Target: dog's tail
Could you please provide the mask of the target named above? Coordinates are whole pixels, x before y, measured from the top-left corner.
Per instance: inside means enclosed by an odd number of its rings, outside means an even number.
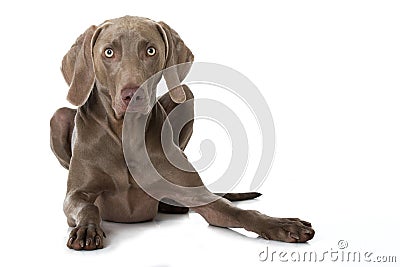
[[[224,198],[230,201],[240,201],[254,199],[262,195],[261,193],[255,192],[248,192],[244,193],[213,193]]]
[[[240,201],[253,199],[258,197],[262,195],[261,193],[255,192],[248,192],[246,193],[214,193],[214,194],[222,197],[230,201]],[[179,205],[176,206],[172,204],[172,205],[163,202],[163,201],[159,201],[158,211],[162,213],[175,214],[184,214],[189,212],[189,208],[187,207],[183,207]],[[168,201],[171,202],[171,200]],[[174,202],[173,200],[172,203]]]

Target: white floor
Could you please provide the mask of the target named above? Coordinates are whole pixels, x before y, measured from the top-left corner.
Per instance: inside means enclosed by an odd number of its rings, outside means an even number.
[[[257,200],[246,201],[238,204],[242,208],[259,210],[270,215],[286,217],[300,217],[311,221],[316,231],[315,238],[306,244],[288,244],[260,239],[254,234],[244,231],[236,231],[209,226],[199,214],[191,213],[184,215],[171,215],[159,214],[153,222],[133,224],[120,224],[104,222],[103,227],[107,235],[104,249],[90,252],[79,252],[68,249],[65,245],[69,231],[62,210],[63,195],[65,190],[65,180],[61,177],[45,178],[41,183],[48,183],[48,191],[38,191],[40,195],[35,195],[34,188],[40,180],[22,184],[20,189],[32,203],[24,203],[19,200],[18,190],[14,192],[15,199],[7,199],[15,204],[7,209],[3,221],[1,251],[7,251],[1,256],[2,261],[7,261],[7,266],[38,265],[46,266],[50,264],[60,266],[114,266],[118,264],[130,266],[268,266],[271,262],[286,265],[300,259],[296,266],[309,266],[309,254],[317,255],[318,265],[335,266],[342,261],[341,254],[330,254],[336,251],[355,252],[360,254],[361,263],[365,262],[365,253],[372,252],[369,256],[370,261],[376,260],[375,256],[397,256],[397,263],[400,259],[397,248],[399,237],[398,227],[399,223],[396,215],[388,215],[383,208],[381,216],[374,211],[365,212],[355,198],[349,200],[349,204],[357,204],[354,209],[350,208],[343,199],[339,199],[337,205],[331,205],[328,199],[318,198],[316,194],[310,193],[302,197],[291,193],[289,188],[290,195],[284,196],[277,190],[263,190],[264,195]],[[270,178],[263,188],[267,188],[269,184],[277,189],[286,182]],[[50,167],[58,176],[67,174],[64,170]],[[341,250],[338,246],[340,240],[347,242],[348,247]],[[18,221],[9,221],[13,217]],[[385,266],[397,266],[392,263]],[[367,266],[374,266],[373,261]]]
[[[103,228],[107,233],[106,248],[100,251],[90,252],[77,252],[69,250],[63,246],[67,236],[66,228],[64,225],[64,236],[59,232],[53,237],[58,241],[49,250],[57,254],[65,266],[78,262],[82,264],[93,264],[101,266],[107,266],[118,263],[140,266],[265,266],[274,263],[286,264],[295,263],[300,266],[310,266],[310,257],[312,253],[311,263],[316,259],[320,265],[336,265],[348,261],[348,253],[350,253],[350,262],[360,262],[364,265],[369,261],[369,266],[378,260],[377,256],[396,256],[397,265],[400,260],[397,247],[396,240],[387,237],[399,235],[393,231],[399,225],[398,221],[382,222],[379,218],[367,217],[361,220],[354,220],[350,218],[344,218],[337,214],[337,218],[333,220],[334,214],[307,216],[313,221],[317,233],[314,239],[306,244],[288,244],[260,239],[254,234],[243,231],[236,231],[209,226],[199,215],[192,213],[188,215],[165,215],[161,214],[152,222],[136,224],[125,224],[103,223]],[[262,207],[268,206],[265,198],[240,204],[244,208],[257,208],[261,210],[269,210]],[[396,263],[385,263],[389,266],[396,266]]]

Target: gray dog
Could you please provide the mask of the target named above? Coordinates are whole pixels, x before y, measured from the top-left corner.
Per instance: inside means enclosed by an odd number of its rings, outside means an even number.
[[[186,85],[173,86],[168,93],[159,98],[152,108],[148,109],[151,99],[155,95],[154,88],[142,95],[137,95],[138,88],[150,77],[171,66],[191,61],[195,58],[176,32],[163,22],[156,22],[146,18],[127,16],[121,18],[109,20],[98,26],[90,26],[77,40],[62,60],[62,72],[66,81],[70,87],[67,99],[73,104],[79,107],[75,110],[66,108],[57,110],[51,120],[51,148],[62,166],[69,170],[67,192],[64,204],[64,209],[69,226],[73,227],[67,242],[68,247],[77,250],[90,250],[102,248],[105,235],[101,227],[101,220],[117,222],[142,222],[152,220],[158,212],[175,213],[186,213],[190,209],[198,213],[211,225],[222,227],[242,228],[254,232],[267,239],[289,242],[305,242],[313,238],[314,232],[310,223],[296,218],[280,218],[270,217],[253,210],[243,210],[234,206],[230,201],[250,199],[260,195],[256,193],[226,194],[224,198],[218,197],[206,189],[196,171],[184,171],[172,165],[164,154],[161,147],[160,134],[161,129],[171,111],[193,99],[193,94]],[[159,196],[169,201],[160,201],[146,193],[134,180],[125,159],[122,146],[123,120],[129,104],[134,97],[136,102],[137,120],[141,120],[141,114],[147,114],[145,134],[137,135],[131,146],[137,150],[133,160],[137,167],[133,176],[151,179],[147,166],[146,162],[142,162],[143,146],[149,152],[151,164],[163,178],[176,185],[188,188],[200,188],[199,197],[189,196],[183,191],[171,193],[155,187]],[[193,119],[180,130],[177,144],[170,150],[185,159],[184,150],[192,134]],[[180,112],[193,115],[193,104],[184,107]],[[203,205],[197,205],[192,201],[200,199],[205,200],[212,200]],[[183,80],[187,70],[177,74],[178,82]],[[167,84],[173,84],[168,76],[164,74]],[[171,124],[174,129],[173,119]]]

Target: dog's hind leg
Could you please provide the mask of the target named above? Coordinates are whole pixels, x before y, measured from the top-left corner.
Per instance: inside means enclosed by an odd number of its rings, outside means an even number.
[[[71,146],[71,142],[72,134],[74,126],[74,120],[76,113],[76,109],[72,109],[64,107],[57,110],[52,117],[50,121],[50,145],[53,152],[61,164],[64,168],[69,169],[70,162],[72,154]]]

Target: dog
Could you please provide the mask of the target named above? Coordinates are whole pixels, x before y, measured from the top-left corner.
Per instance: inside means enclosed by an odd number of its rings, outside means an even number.
[[[178,156],[189,167],[190,171],[180,169],[170,163],[162,148],[160,133],[163,124],[167,122],[174,128],[174,121],[166,118],[175,108],[182,107],[180,113],[193,116],[193,94],[187,85],[179,85],[189,70],[187,66],[175,76],[177,84],[164,74],[167,84],[173,84],[168,93],[155,100],[156,104],[151,107],[150,102],[155,96],[154,87],[144,91],[143,95],[137,96],[140,87],[150,77],[176,65],[184,63],[189,66],[194,59],[193,54],[176,32],[164,22],[156,22],[147,18],[126,16],[120,18],[108,20],[98,26],[91,26],[78,38],[64,57],[61,69],[65,80],[69,86],[68,101],[79,108],[75,109],[61,108],[56,111],[50,121],[50,138],[51,148],[61,165],[69,170],[66,195],[63,208],[67,218],[68,225],[73,228],[66,243],[69,248],[77,250],[91,250],[103,248],[105,235],[101,227],[101,220],[126,223],[150,221],[155,217],[157,212],[178,213],[185,213],[191,210],[200,214],[210,225],[222,227],[241,228],[254,232],[265,239],[289,242],[305,242],[313,238],[315,232],[309,222],[295,218],[277,218],[268,216],[254,210],[243,210],[233,205],[230,201],[251,199],[261,195],[255,192],[245,193],[213,194],[204,187],[199,175],[185,158],[184,150],[193,132],[193,120],[188,121],[179,132],[178,140],[170,146],[173,154]],[[135,152],[129,161],[125,158],[123,150],[123,121],[130,103],[134,97],[136,113],[132,116],[132,125],[142,125],[144,130],[136,133],[128,146]],[[163,179],[184,189],[172,192],[155,185],[156,198],[137,183],[137,177],[153,180],[156,171]],[[197,190],[195,195],[186,193],[192,188]],[[143,157],[147,152],[148,158]]]

